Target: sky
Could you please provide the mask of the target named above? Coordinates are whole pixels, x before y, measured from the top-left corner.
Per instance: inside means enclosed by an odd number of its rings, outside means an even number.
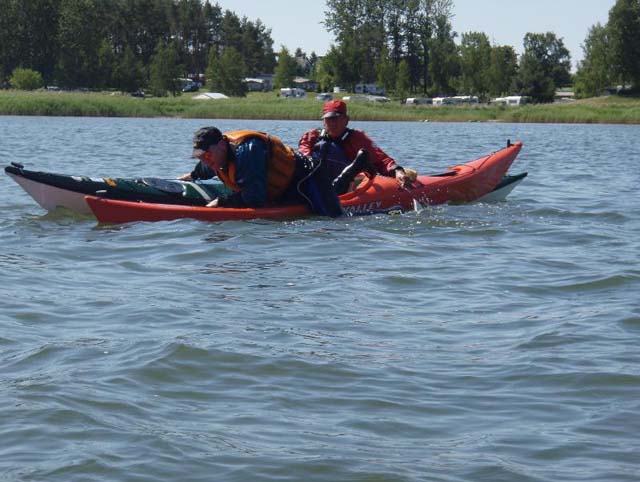
[[[583,58],[582,46],[590,27],[597,23],[606,24],[609,11],[616,0],[453,0],[454,6],[452,23],[454,31],[461,33],[472,31],[484,32],[495,45],[512,45],[518,54],[522,53],[522,41],[527,32],[542,33],[551,31],[564,40],[564,45],[570,52],[573,65]],[[276,52],[283,44],[292,53],[299,47],[308,54],[314,52],[320,56],[325,54],[333,41],[333,36],[327,32],[322,24],[327,4],[321,0],[211,0],[211,4],[217,2],[224,10],[231,10],[241,17],[245,16],[252,21],[259,19],[270,29]]]

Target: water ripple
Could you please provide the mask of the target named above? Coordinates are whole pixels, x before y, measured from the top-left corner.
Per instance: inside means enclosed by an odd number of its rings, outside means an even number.
[[[7,176],[1,176],[0,269],[3,273],[0,348],[0,479],[25,481],[272,480],[416,482],[636,480],[638,475],[639,325],[640,200],[634,177],[602,178],[603,170],[633,170],[638,154],[638,126],[558,126],[515,124],[357,123],[375,138],[399,140],[383,147],[396,158],[422,172],[433,172],[493,150],[507,138],[526,141],[513,172],[529,171],[530,175],[503,203],[432,207],[404,214],[325,219],[207,223],[180,221],[106,226],[60,211],[45,215]],[[183,174],[190,136],[205,120],[30,118],[0,117],[5,157],[45,170],[106,176],[156,175]],[[250,126],[296,143],[297,134],[318,122],[252,121]],[[36,162],[25,140],[45,136],[49,139]],[[218,120],[222,130],[248,128],[247,121]],[[77,155],[85,145],[95,146],[95,158]],[[451,143],[452,134],[471,141]],[[139,143],[154,132],[154,143]],[[558,176],[559,160],[567,174]]]

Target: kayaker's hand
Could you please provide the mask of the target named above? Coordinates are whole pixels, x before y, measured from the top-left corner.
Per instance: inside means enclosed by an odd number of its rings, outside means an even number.
[[[191,174],[192,173],[187,173],[183,175],[178,177],[177,180],[184,181],[191,181],[193,180]]]
[[[413,169],[409,168],[406,168],[405,171],[406,176],[408,177],[411,183],[412,183],[416,182],[418,175],[417,171]]]
[[[405,188],[409,188],[411,184],[411,180],[407,175],[404,170],[398,168],[395,172],[395,177],[401,187]]]
[[[219,202],[219,198],[217,198],[209,202],[206,206],[209,207],[218,207]]]

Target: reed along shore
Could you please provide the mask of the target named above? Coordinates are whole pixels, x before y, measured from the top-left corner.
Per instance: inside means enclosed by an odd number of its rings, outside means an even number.
[[[263,93],[250,93],[244,98],[193,100],[194,94],[185,94],[175,97],[149,98],[139,98],[120,93],[23,91],[3,90],[0,94],[0,115],[45,116],[155,117],[229,119],[316,120],[320,118],[322,102],[310,93],[307,99],[279,98],[275,92]],[[550,104],[529,105],[514,107],[481,104],[465,106],[404,105],[396,100],[384,103],[353,101],[348,102],[351,120],[372,121],[470,122],[559,123],[640,124],[640,98],[609,96]]]

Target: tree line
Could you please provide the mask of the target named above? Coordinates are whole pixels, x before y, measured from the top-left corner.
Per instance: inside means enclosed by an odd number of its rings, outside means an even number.
[[[0,0],[0,82],[6,82],[17,68],[28,69],[41,75],[44,85],[55,84],[70,88],[114,88],[130,92],[148,86],[160,94],[179,89],[175,79],[203,73],[212,62],[231,55],[244,75],[253,75],[263,72],[273,72],[276,63],[271,32],[260,20],[252,21],[208,1],[192,0]]]
[[[583,45],[584,57],[578,68],[575,80],[575,92],[582,97],[591,97],[599,94],[605,88],[616,85],[629,86],[636,91],[640,90],[640,0],[617,0],[609,13],[608,21],[604,26],[598,23],[591,27]]]
[[[128,91],[149,87],[155,95],[180,92],[177,78],[206,73],[209,88],[233,95],[244,95],[247,90],[242,78],[273,73],[275,87],[289,87],[295,75],[311,76],[326,91],[337,85],[353,90],[357,83],[376,83],[400,99],[412,94],[429,96],[463,94],[484,98],[517,93],[541,102],[552,100],[557,88],[573,85],[579,96],[595,96],[606,87],[619,83],[640,88],[640,0],[617,0],[609,15],[608,24],[592,26],[583,46],[585,56],[574,77],[571,73],[571,56],[562,39],[552,32],[528,33],[523,38],[523,52],[519,57],[513,46],[492,44],[484,32],[456,33],[452,27],[453,0],[327,0],[324,24],[335,40],[324,57],[308,56],[298,48],[293,55],[284,46],[275,54],[270,30],[260,20],[252,21],[208,1],[192,0],[0,0],[0,85],[16,74],[41,76],[41,83],[74,88],[112,88]]]
[[[336,84],[350,86],[363,81],[367,83],[377,82],[398,95],[419,94],[432,96],[457,94],[474,95],[485,98],[518,92],[540,101],[552,100],[556,88],[571,83],[570,66],[570,55],[562,40],[553,33],[527,33],[524,39],[524,54],[519,59],[512,45],[492,45],[484,32],[464,32],[457,43],[458,34],[453,29],[451,24],[453,0],[327,0],[325,26],[335,35],[336,41],[318,68],[318,77],[324,85]]]
[[[327,0],[324,24],[335,36],[336,42],[318,67],[316,74],[323,86],[342,85],[352,88],[357,82],[378,83],[401,98],[408,94],[439,95],[464,94],[485,98],[518,92],[539,102],[552,101],[557,89],[575,84],[578,95],[591,96],[599,94],[604,88],[616,83],[622,83],[640,88],[640,0],[618,0],[610,11],[608,25],[592,27],[584,43],[585,60],[580,63],[576,79],[571,73],[571,56],[562,39],[552,32],[526,33],[523,40],[523,53],[519,57],[511,45],[492,45],[484,32],[467,32],[458,37],[451,24],[453,0]]]

